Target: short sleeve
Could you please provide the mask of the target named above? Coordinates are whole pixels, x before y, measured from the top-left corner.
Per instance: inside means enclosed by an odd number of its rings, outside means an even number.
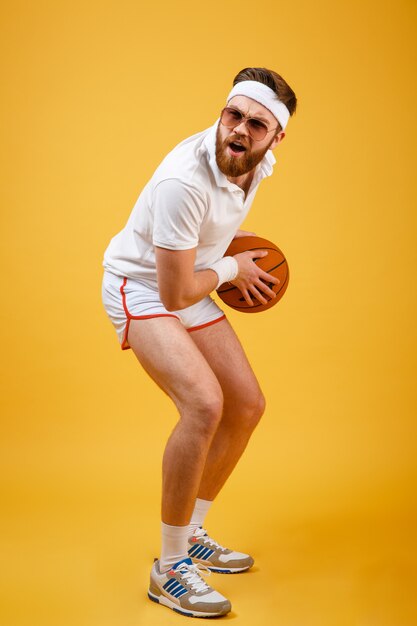
[[[177,179],[168,179],[159,183],[154,190],[152,200],[154,216],[153,233],[153,245],[173,250],[184,250],[196,247],[199,241],[200,227],[205,214],[205,205],[198,191],[194,188],[185,184]]]

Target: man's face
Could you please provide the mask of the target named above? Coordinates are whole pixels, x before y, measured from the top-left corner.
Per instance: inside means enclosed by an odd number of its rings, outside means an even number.
[[[270,131],[261,141],[254,141],[250,135],[244,120],[234,128],[227,127],[219,122],[216,138],[216,159],[218,167],[227,177],[234,178],[249,173],[262,160],[268,149],[273,149],[285,137],[283,130],[277,134],[276,128],[278,124],[277,120],[267,108],[246,96],[234,96],[227,105],[238,110],[245,116],[258,119],[265,123]]]

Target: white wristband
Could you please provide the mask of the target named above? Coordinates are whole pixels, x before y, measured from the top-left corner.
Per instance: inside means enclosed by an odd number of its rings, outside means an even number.
[[[217,261],[211,265],[208,269],[214,270],[218,276],[218,283],[215,289],[218,289],[220,285],[226,282],[231,281],[235,279],[238,273],[238,264],[235,258],[231,256],[227,256]]]

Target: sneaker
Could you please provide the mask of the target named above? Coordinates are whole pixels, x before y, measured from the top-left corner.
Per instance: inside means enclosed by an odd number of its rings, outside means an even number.
[[[225,548],[209,537],[206,531],[201,527],[197,529],[189,540],[190,547],[187,553],[194,563],[204,565],[211,571],[219,573],[237,573],[245,571],[251,568],[254,563],[253,558],[247,554],[241,553]]]
[[[148,595],[151,600],[168,607],[181,614],[188,616],[206,618],[225,615],[232,609],[229,601],[219,593],[211,588],[202,578],[202,574],[211,574],[206,568],[192,563],[191,559],[187,558],[175,564],[167,573],[160,573],[159,560],[155,561],[151,571]]]

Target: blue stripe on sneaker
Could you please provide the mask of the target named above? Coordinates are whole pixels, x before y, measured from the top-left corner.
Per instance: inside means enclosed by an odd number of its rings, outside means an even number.
[[[183,595],[187,593],[187,591],[184,587],[183,590],[175,596],[179,599]]]
[[[171,579],[167,581],[163,587],[165,590],[170,592],[173,587],[177,586],[178,582],[175,578],[171,578]]]
[[[211,571],[218,573],[226,573],[230,574],[235,573],[230,569],[225,569],[209,567],[208,569]]]
[[[212,550],[209,548],[208,547],[205,551],[200,554],[199,558],[203,560],[208,558],[213,554],[213,550]]]
[[[193,556],[196,558],[199,558],[199,555],[206,550],[206,547],[200,545],[198,551],[197,549]]]
[[[177,570],[177,568],[182,569],[178,567],[181,565],[184,564],[192,565],[192,562],[190,558],[185,558],[175,564],[172,568],[173,570]]]
[[[176,580],[175,578],[169,578],[165,584],[163,586],[164,589],[166,589],[172,584],[177,581]]]
[[[189,555],[192,556],[202,547],[199,544],[195,544],[188,552]]]
[[[200,555],[201,560],[202,559],[206,559],[210,557],[213,553],[215,551],[211,550],[213,549],[207,548],[205,552]]]
[[[174,596],[179,590],[183,589],[183,586],[179,583],[175,583],[177,584],[173,586],[169,589],[169,593]]]
[[[179,598],[186,591],[182,585],[181,585],[179,589],[176,589],[174,593],[172,593],[173,596],[177,598]]]
[[[207,548],[205,546],[203,550],[202,550],[198,553],[198,557],[196,558],[201,559],[202,559],[204,554],[207,552]]]

